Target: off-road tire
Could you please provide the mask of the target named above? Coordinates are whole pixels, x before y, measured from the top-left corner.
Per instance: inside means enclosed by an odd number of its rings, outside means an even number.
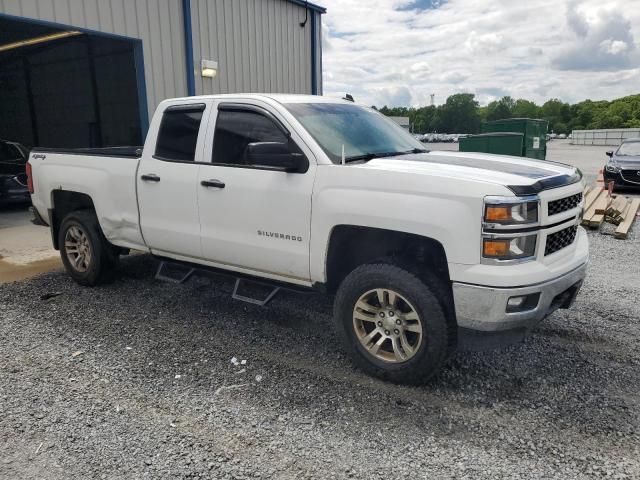
[[[415,384],[422,384],[426,382],[438,372],[451,354],[451,346],[456,340],[451,338],[454,331],[448,323],[441,301],[437,298],[438,293],[447,289],[435,289],[410,272],[392,264],[365,264],[352,271],[344,280],[338,290],[334,304],[334,318],[338,334],[356,366],[371,375],[394,383]],[[355,305],[362,295],[373,289],[390,289],[400,294],[412,304],[420,318],[423,333],[422,342],[413,356],[407,360],[399,363],[388,363],[373,356],[367,351],[358,338],[353,318]]]
[[[67,272],[78,284],[85,286],[94,286],[105,282],[111,279],[113,271],[118,261],[117,249],[107,241],[102,232],[94,212],[87,210],[80,210],[68,214],[61,223],[58,234],[58,243],[62,261]],[[71,262],[65,246],[65,240],[68,230],[75,226],[87,235],[91,257],[85,271],[79,271]]]

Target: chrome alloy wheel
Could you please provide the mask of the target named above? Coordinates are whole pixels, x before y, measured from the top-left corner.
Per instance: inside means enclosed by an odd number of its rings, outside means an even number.
[[[88,236],[79,226],[73,225],[66,231],[64,246],[66,255],[69,262],[76,271],[83,273],[88,270],[92,257],[92,252]]]
[[[391,363],[399,363],[407,361],[415,355],[420,347],[423,335],[423,329],[421,319],[412,304],[398,293],[389,289],[380,288],[366,292],[357,301],[353,311],[353,321],[354,329],[359,340],[367,352],[376,358]]]

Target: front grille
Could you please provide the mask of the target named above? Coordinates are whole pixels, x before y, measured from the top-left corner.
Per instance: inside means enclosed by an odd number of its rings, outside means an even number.
[[[548,214],[549,216],[558,214],[572,209],[578,206],[582,199],[582,193],[577,193],[577,194],[567,197],[552,201],[548,203]]]
[[[626,181],[636,183],[640,183],[640,170],[622,170],[621,173],[622,178]]]
[[[578,226],[572,226],[554,233],[548,236],[546,240],[545,252],[545,256],[556,252],[570,245],[574,242],[576,235]]]

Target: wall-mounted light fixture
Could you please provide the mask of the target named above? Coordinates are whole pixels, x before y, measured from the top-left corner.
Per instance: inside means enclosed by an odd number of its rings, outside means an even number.
[[[218,62],[216,61],[202,59],[201,64],[201,73],[202,77],[210,78],[214,78],[217,74],[218,68]]]

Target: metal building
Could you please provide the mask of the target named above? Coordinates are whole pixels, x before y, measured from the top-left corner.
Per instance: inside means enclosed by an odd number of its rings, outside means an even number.
[[[166,98],[191,95],[240,92],[322,93],[320,17],[325,8],[302,0],[0,0],[0,137],[30,146],[73,147],[139,144],[143,141],[150,117],[160,101]]]

